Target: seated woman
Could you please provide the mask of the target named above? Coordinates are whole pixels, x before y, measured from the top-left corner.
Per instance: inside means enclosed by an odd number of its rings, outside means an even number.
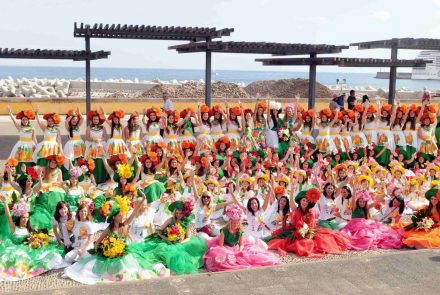
[[[203,262],[202,258],[206,251],[206,243],[201,239],[191,235],[190,222],[193,217],[192,213],[193,209],[193,204],[189,201],[174,201],[168,208],[169,211],[173,212],[173,216],[164,223],[156,234],[151,235],[145,239],[142,250],[147,256],[154,257],[155,261],[160,261],[174,273],[179,274],[185,274],[198,273],[199,268],[203,267]]]
[[[321,196],[319,190],[311,186],[302,190],[295,198],[295,202],[299,205],[296,209],[293,202],[292,206],[295,210],[291,217],[291,230],[294,232],[287,237],[275,238],[268,242],[269,249],[273,250],[277,250],[284,254],[285,251],[294,253],[299,256],[312,257],[322,257],[326,254],[340,254],[346,250],[346,240],[337,231],[326,228],[321,228],[317,227],[315,214],[312,209]]]
[[[142,244],[134,243],[130,243],[130,232],[129,226],[145,198],[143,197],[137,201],[132,212],[129,214],[130,206],[129,198],[117,196],[112,203],[110,212],[108,212],[109,226],[95,243],[95,254],[80,260],[65,269],[64,274],[71,279],[84,284],[89,284],[104,283],[118,281],[131,281],[149,279],[169,276],[169,271],[160,263],[155,262],[155,260],[141,251]]]
[[[209,251],[205,254],[204,259],[206,269],[211,272],[219,271],[245,269],[257,267],[278,265],[282,264],[277,256],[267,250],[267,245],[259,239],[249,238],[244,237],[241,222],[244,216],[243,212],[239,205],[233,204],[226,209],[226,214],[229,219],[228,224],[222,229],[219,237],[207,241]]]
[[[348,249],[356,251],[380,248],[385,249],[398,249],[402,247],[402,236],[398,231],[379,221],[372,220],[369,211],[376,203],[370,202],[371,196],[368,192],[355,187],[355,197],[351,198],[353,199],[352,209],[353,207],[352,218],[341,231],[341,233],[348,241]],[[387,210],[387,212],[394,212],[394,210]]]
[[[404,238],[403,243],[409,247],[418,248],[423,248],[440,249],[440,243],[440,191],[438,187],[429,190],[425,193],[425,197],[429,200],[429,205],[423,209],[419,210],[412,218],[412,223],[405,228],[409,231],[404,232]]]
[[[48,235],[42,232],[38,233],[34,232],[29,221],[29,205],[23,200],[16,202],[13,208],[13,217],[10,212],[6,197],[0,195],[0,201],[4,206],[5,213],[10,228],[11,236],[0,243],[0,282],[18,281],[31,278],[39,275],[50,270],[65,267],[62,256],[63,254],[63,248],[50,241]]]

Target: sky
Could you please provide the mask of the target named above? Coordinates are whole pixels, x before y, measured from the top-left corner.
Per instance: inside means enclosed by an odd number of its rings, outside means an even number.
[[[73,22],[145,25],[191,26],[225,28],[234,28],[235,32],[229,37],[222,38],[225,41],[256,41],[345,45],[356,42],[408,37],[423,38],[440,38],[440,0],[316,0],[312,1],[280,0],[165,0],[159,1],[135,0],[1,0],[1,6],[0,47],[20,48],[73,49],[84,49],[84,39],[73,37]],[[179,54],[167,48],[172,45],[180,44],[185,42],[97,39],[91,39],[91,50],[111,50],[110,59],[93,62],[93,66],[102,67],[114,67],[204,69],[204,53]],[[271,57],[266,55],[226,54],[214,54],[214,69],[249,70],[308,70],[300,67],[264,67],[253,59]],[[69,61],[1,60],[0,65],[83,66]],[[338,55],[342,57],[365,57],[390,58],[390,50],[358,50],[353,47]],[[379,69],[359,69],[327,67],[321,67],[319,71],[354,71],[361,72],[376,71]],[[399,58],[416,58],[417,51],[399,50]]]

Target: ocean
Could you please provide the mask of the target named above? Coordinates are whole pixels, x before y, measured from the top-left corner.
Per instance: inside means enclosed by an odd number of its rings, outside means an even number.
[[[91,71],[92,79],[104,80],[111,79],[126,79],[133,80],[136,78],[141,81],[159,79],[163,81],[169,81],[174,79],[179,81],[188,80],[197,80],[204,79],[204,70],[190,69],[170,69],[112,68],[92,67]],[[85,78],[85,71],[83,67],[54,67],[32,66],[0,66],[0,80],[10,76],[15,79],[24,78],[44,78],[53,79],[57,78],[72,79]],[[220,81],[249,84],[249,83],[260,80],[271,80],[297,78],[308,78],[308,72],[286,71],[253,71],[231,70],[216,70],[212,77],[213,81]],[[317,72],[317,81],[326,85],[336,85],[336,79],[342,80],[346,78],[346,84],[350,87],[364,87],[371,86],[378,89],[379,88],[388,89],[388,79],[375,79],[375,73],[347,73]],[[397,79],[397,89],[404,87],[413,90],[420,90],[425,87],[429,89],[440,89],[440,81],[426,80],[403,80]]]

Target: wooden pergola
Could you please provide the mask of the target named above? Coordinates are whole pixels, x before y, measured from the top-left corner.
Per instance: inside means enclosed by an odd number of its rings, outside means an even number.
[[[347,49],[349,46],[341,46],[322,44],[281,43],[253,42],[230,42],[216,41],[214,42],[203,42],[183,44],[183,45],[170,46],[168,49],[175,50],[179,53],[191,53],[204,52],[211,57],[211,52],[222,53],[255,54],[288,55],[308,55],[312,58],[316,58],[318,54],[323,54],[340,53],[343,49]],[[309,102],[314,101],[316,93],[316,64],[309,64]],[[207,77],[205,82],[206,84],[205,103],[210,106],[211,98],[211,64],[207,62],[206,69],[206,74],[210,76]]]
[[[375,41],[365,42],[351,43],[350,46],[357,46],[359,50],[370,49],[391,49],[391,59],[394,63],[398,61],[398,49],[419,50],[440,50],[440,39],[418,38],[394,38],[392,39]],[[389,90],[389,103],[393,103],[396,93],[397,66],[390,65]]]
[[[96,24],[92,25],[81,23],[79,26],[75,21],[74,26],[74,37],[85,38],[85,48],[86,52],[90,52],[90,38],[113,39],[153,40],[182,41],[196,42],[201,41],[209,42],[214,39],[229,36],[235,30],[232,28],[218,29],[214,27],[210,28],[202,27],[186,27],[137,25],[105,24]],[[90,111],[91,92],[90,77],[90,61],[86,60],[86,99],[87,111]],[[210,84],[211,62],[211,53],[206,51],[206,69],[205,73],[206,81],[205,90]]]
[[[256,59],[257,62],[261,62],[265,66],[312,66],[310,65],[319,66],[328,66],[351,67],[424,67],[432,61],[418,60],[400,60],[394,61],[390,59],[357,58],[326,57],[322,58],[278,58]],[[310,98],[309,95],[308,108],[313,109],[315,105],[315,97]]]
[[[38,59],[69,60],[78,61],[91,60],[106,59],[110,55],[110,51],[98,51],[89,53],[85,51],[73,50],[60,50],[38,49],[28,49],[0,48],[0,58],[17,59]]]

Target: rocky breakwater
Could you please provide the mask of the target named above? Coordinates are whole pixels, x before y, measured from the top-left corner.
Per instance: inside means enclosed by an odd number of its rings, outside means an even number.
[[[15,80],[9,77],[9,78],[0,80],[0,97],[13,97],[49,99],[54,98],[67,98],[69,91],[70,81],[62,79],[17,79]]]

